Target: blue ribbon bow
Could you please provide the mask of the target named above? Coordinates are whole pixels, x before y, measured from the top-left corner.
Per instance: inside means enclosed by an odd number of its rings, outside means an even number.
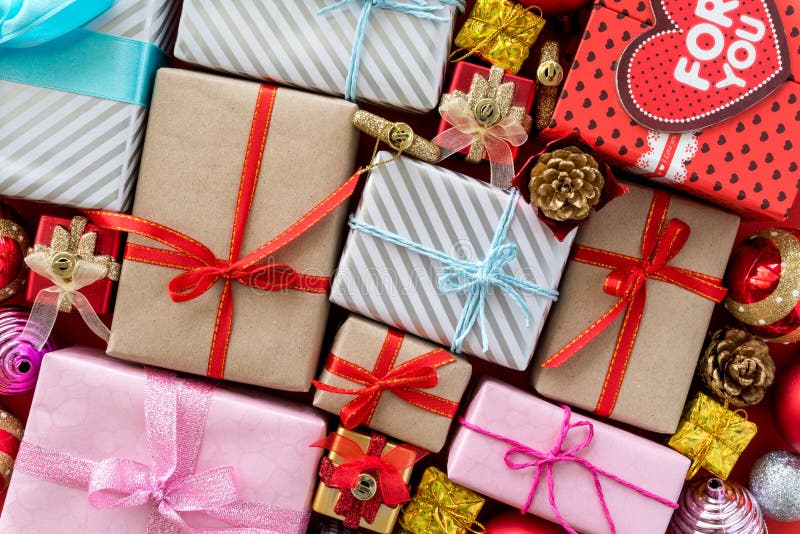
[[[156,70],[166,63],[166,55],[155,44],[84,30],[84,26],[111,8],[116,0],[0,0],[0,79],[128,103],[146,107],[149,103]]]
[[[438,278],[438,289],[443,294],[466,293],[467,299],[456,326],[451,346],[453,352],[460,353],[464,341],[473,328],[476,322],[480,321],[482,347],[484,352],[488,351],[489,345],[487,332],[485,310],[487,298],[492,287],[498,288],[510,297],[519,307],[526,319],[526,325],[530,327],[530,310],[523,297],[521,292],[537,295],[554,301],[558,299],[558,291],[508,275],[503,271],[516,257],[518,249],[515,244],[506,242],[506,238],[519,198],[519,192],[515,189],[510,193],[508,202],[501,217],[488,252],[483,260],[474,262],[452,257],[440,251],[412,241],[402,236],[366,223],[351,215],[349,222],[350,229],[364,233],[414,252],[439,262],[443,265],[442,275]]]
[[[323,15],[354,2],[361,2],[363,6],[356,28],[353,46],[344,91],[344,97],[350,101],[355,101],[357,93],[357,85],[361,61],[366,35],[371,17],[374,9],[382,9],[395,11],[413,16],[422,19],[430,20],[440,23],[449,22],[450,17],[440,15],[446,9],[445,5],[456,6],[462,11],[465,7],[465,0],[437,0],[441,5],[429,5],[428,0],[408,0],[404,2],[393,0],[340,0],[335,3],[318,11],[316,15]]]

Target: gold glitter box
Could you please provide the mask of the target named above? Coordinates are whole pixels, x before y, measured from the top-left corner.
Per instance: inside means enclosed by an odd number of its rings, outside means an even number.
[[[483,531],[481,526],[475,522],[486,500],[476,493],[450,481],[445,473],[434,467],[429,467],[423,474],[415,496],[405,507],[401,523],[402,530],[411,534],[465,534],[469,532]]]

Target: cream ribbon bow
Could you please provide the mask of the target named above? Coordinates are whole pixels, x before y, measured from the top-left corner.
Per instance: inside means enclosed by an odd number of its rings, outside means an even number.
[[[80,290],[106,277],[116,281],[119,277],[120,266],[111,256],[94,256],[97,235],[93,232],[83,234],[87,221],[84,217],[75,217],[72,221],[70,233],[59,225],[54,230],[50,246],[36,244],[33,250],[25,257],[25,263],[34,271],[55,285],[40,290],[35,299],[29,318],[22,335],[39,349],[45,344],[54,326],[59,311],[70,312],[73,306],[77,309],[87,326],[99,337],[107,342],[111,332],[100,319],[87,298]]]
[[[514,175],[514,163],[511,147],[521,145],[526,142],[532,120],[522,107],[512,105],[516,88],[514,82],[500,83],[504,75],[503,69],[492,66],[488,79],[478,74],[473,77],[469,93],[457,90],[452,93],[443,95],[439,111],[443,119],[452,126],[435,137],[432,142],[440,147],[442,155],[440,161],[465,148],[470,147],[466,160],[475,164],[485,158],[489,160],[491,168],[491,183],[502,189],[509,189]]]

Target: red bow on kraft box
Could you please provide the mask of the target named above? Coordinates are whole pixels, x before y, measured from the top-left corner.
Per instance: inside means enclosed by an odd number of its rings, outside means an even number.
[[[410,473],[406,471],[424,457],[427,453],[410,445],[404,444],[396,446],[385,452],[387,441],[385,436],[375,433],[371,435],[366,450],[353,440],[339,433],[334,433],[310,446],[328,449],[342,459],[335,464],[330,456],[323,458],[320,467],[320,478],[325,487],[338,489],[340,493],[332,512],[344,517],[344,525],[349,528],[358,528],[361,519],[370,524],[374,523],[380,507],[384,505],[390,508],[394,508],[410,499],[408,480]],[[357,497],[353,491],[365,475],[375,486],[370,491],[373,495],[361,494]]]
[[[420,390],[434,388],[439,382],[436,368],[457,362],[457,359],[440,347],[394,367],[395,360],[403,342],[404,334],[390,327],[372,371],[330,353],[324,368],[334,375],[364,386],[360,388],[340,388],[315,380],[314,384],[318,389],[333,393],[356,396],[341,409],[340,416],[344,426],[349,429],[353,429],[360,425],[369,425],[383,393],[389,391],[406,402],[420,408],[452,419],[458,408],[458,403]]]
[[[271,257],[304,235],[352,195],[357,184],[359,171],[349,178],[344,184],[275,237],[244,256],[240,254],[259,176],[277,89],[263,84],[259,89],[239,187],[228,258],[219,258],[207,247],[197,240],[166,226],[134,216],[101,211],[86,211],[97,226],[136,234],[158,242],[169,249],[128,243],[124,260],[161,266],[182,271],[170,281],[167,289],[172,300],[178,303],[198,298],[220,281],[224,284],[218,305],[206,375],[215,378],[223,378],[233,319],[233,305],[232,286],[234,282],[263,291],[274,292],[288,289],[311,293],[324,293],[329,290],[330,277],[300,273],[290,266],[268,261]]]
[[[619,218],[639,217],[652,194],[641,240],[641,255],[636,257],[579,243],[574,249],[571,258],[574,262],[610,270],[603,280],[603,293],[618,299],[604,313],[565,345],[563,336],[571,336],[568,323],[564,333],[547,330],[539,349],[545,354],[561,346],[552,356],[539,360],[544,369],[534,371],[534,386],[546,396],[568,400],[608,418],[615,410],[645,314],[648,288],[656,289],[650,282],[655,281],[677,287],[681,292],[658,285],[659,296],[675,299],[682,298],[681,293],[688,292],[714,303],[720,302],[727,292],[719,278],[671,264],[687,245],[691,231],[688,223],[678,218],[667,219],[672,195],[659,190],[652,192],[632,184],[630,195],[619,207],[625,213],[608,215],[591,228],[586,228],[592,242],[620,222]],[[683,334],[667,333],[656,342],[651,330],[647,341],[650,354],[638,354],[636,362],[637,382],[633,391],[669,384],[675,397],[683,387],[688,391],[695,360],[694,340],[700,344],[713,306],[700,308],[696,315],[685,319],[698,324],[686,325],[686,345],[677,349],[688,354],[677,354],[669,366],[665,357],[671,351],[663,340]],[[681,261],[696,266],[697,256],[707,252],[709,264],[721,271],[734,237],[738,219],[713,209],[683,200],[674,209],[689,216],[699,226],[704,215],[708,220],[699,240],[713,239],[719,242],[705,244],[695,240],[688,258]],[[587,297],[585,286],[596,283],[597,278],[584,268],[572,276],[565,276],[562,306],[575,307],[572,295],[577,299],[600,299],[600,295]],[[680,406],[664,408],[665,416],[649,424],[642,414],[631,415],[630,406],[626,405],[624,414],[615,418],[653,430],[668,431],[680,416]],[[607,354],[584,354],[580,361],[572,362],[578,353],[614,324],[620,325],[610,360],[605,360]],[[573,389],[565,381],[568,374],[583,373],[582,386],[596,392],[597,381],[590,385],[585,373],[595,376],[606,364],[597,361],[609,361],[596,404],[588,404],[592,396]],[[663,310],[674,303],[676,309],[685,309],[684,302],[649,302],[650,314],[668,313],[674,319],[676,310]],[[594,312],[582,313],[562,308],[561,314],[576,314],[582,318],[573,323],[581,329]],[[619,229],[622,242],[632,244],[625,229]],[[649,322],[648,329],[668,328],[672,326]],[[568,363],[570,368],[557,377],[556,368]],[[601,347],[608,347],[612,338],[605,334]],[[570,323],[568,316],[556,318]],[[674,375],[669,377],[670,367],[675,367]],[[652,391],[652,396],[657,399],[660,392]],[[649,413],[652,406],[641,409]],[[626,403],[631,403],[629,392]]]

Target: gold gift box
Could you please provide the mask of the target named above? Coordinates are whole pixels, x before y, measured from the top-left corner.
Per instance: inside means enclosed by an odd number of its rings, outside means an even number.
[[[475,526],[476,519],[485,502],[484,498],[474,492],[452,482],[445,473],[434,467],[429,467],[424,473],[414,498],[406,505],[401,524],[404,533],[419,534],[463,534],[476,531]]]
[[[317,488],[312,504],[313,511],[336,519],[343,520],[343,516],[337,514],[333,512],[340,495],[340,489],[328,487],[321,481]],[[391,534],[399,516],[401,506],[392,508],[381,504],[373,523],[368,523],[362,518],[359,524],[360,528],[384,534]],[[337,436],[348,438],[355,442],[365,451],[370,444],[370,435],[348,430],[340,426],[336,432]],[[344,461],[341,456],[330,450],[327,455],[336,467]],[[404,481],[408,484],[414,467],[409,467],[401,472]],[[381,454],[385,454],[399,445],[388,440]]]
[[[529,54],[530,48],[535,42],[546,22],[537,8],[526,8],[509,0],[477,0],[469,16],[455,39],[455,44],[463,50],[468,51],[467,55],[477,54],[486,60],[514,74],[518,73]]]
[[[700,468],[704,468],[722,479],[726,479],[740,456],[757,432],[756,424],[746,420],[746,413],[741,410],[733,411],[718,403],[700,391],[687,407],[683,415],[677,431],[669,440],[668,445],[694,461],[686,478],[691,478]]]

